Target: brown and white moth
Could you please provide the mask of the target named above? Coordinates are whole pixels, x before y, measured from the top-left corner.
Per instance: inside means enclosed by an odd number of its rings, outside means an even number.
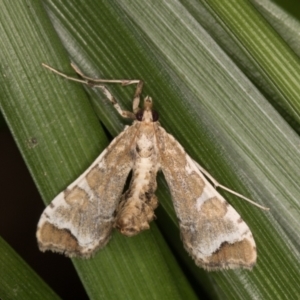
[[[217,185],[223,187],[211,178],[185,151],[176,139],[162,128],[158,121],[158,114],[152,110],[152,98],[148,96],[144,98],[144,107],[140,110],[139,105],[143,82],[138,80],[129,81],[121,80],[96,80],[84,76],[76,66],[72,65],[82,79],[71,78],[44,64],[49,69],[65,78],[100,88],[122,116],[134,119],[133,124],[125,128],[111,143],[82,175],[57,196],[45,209],[38,224],[37,235],[40,251],[50,250],[62,253],[70,257],[78,256],[87,258],[106,245],[110,239],[113,228],[117,228],[123,235],[132,236],[150,227],[149,223],[155,218],[154,211],[158,204],[155,192],[157,187],[156,178],[157,172],[161,170],[168,184],[179,222],[181,237],[185,248],[192,257],[197,265],[207,270],[242,268],[251,269],[256,262],[256,246],[250,229],[240,216],[215,189],[204,176],[203,172]],[[110,93],[103,84],[108,82],[122,83],[124,85],[136,83],[137,86],[133,102],[133,112],[123,111]],[[122,194],[125,183],[131,170],[132,178],[128,190]]]

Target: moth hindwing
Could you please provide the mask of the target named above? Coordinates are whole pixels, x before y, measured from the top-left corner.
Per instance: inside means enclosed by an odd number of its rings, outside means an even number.
[[[208,270],[228,269],[241,267],[251,269],[256,262],[256,245],[250,230],[240,216],[213,187],[201,172],[199,167],[189,156],[176,139],[162,128],[158,121],[158,114],[152,110],[152,98],[148,96],[144,98],[144,106],[140,110],[139,105],[143,83],[138,80],[93,80],[85,76],[77,67],[72,65],[82,79],[72,78],[45,65],[44,66],[65,78],[100,88],[122,116],[134,119],[133,123],[118,135],[83,174],[56,197],[45,209],[38,224],[37,235],[39,247],[42,251],[50,250],[62,253],[70,257],[74,256],[89,257],[109,242],[113,228],[117,228],[123,235],[132,236],[147,228],[155,216],[154,211],[158,204],[155,192],[157,187],[156,176],[158,171],[162,171],[169,187],[179,223],[181,237],[185,248],[198,266]],[[133,105],[133,112],[123,111],[112,95],[103,84],[107,82],[130,84],[137,84]],[[122,194],[125,183],[130,171],[132,171],[132,177],[128,190]]]

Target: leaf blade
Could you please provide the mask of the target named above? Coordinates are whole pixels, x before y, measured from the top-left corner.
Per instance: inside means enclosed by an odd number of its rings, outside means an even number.
[[[3,51],[0,57],[2,65],[6,64],[1,73],[2,90],[1,109],[30,171],[46,203],[80,174],[93,160],[99,153],[100,149],[107,145],[107,138],[101,128],[94,112],[82,87],[75,83],[64,81],[43,69],[40,63],[45,62],[57,67],[64,66],[64,71],[72,73],[68,59],[39,2],[28,5],[23,1],[16,1],[13,6],[8,4],[7,10],[2,10],[2,17],[8,21],[1,37],[7,51]],[[130,265],[126,260],[119,260],[118,264],[106,259],[116,254],[116,250],[124,247],[123,237],[115,235],[114,240],[115,250],[108,256],[109,246],[100,252],[95,258],[88,261],[75,260],[74,263],[91,298],[99,298],[99,292],[107,299],[113,296],[119,298],[123,296],[125,291],[130,299],[134,299],[136,290],[127,285],[128,281],[139,283],[151,290],[145,297],[164,295],[170,296],[174,299],[180,299],[183,292],[188,294],[192,299],[196,297],[183,276],[165,243],[160,243],[163,249],[159,249],[157,244],[151,243],[154,235],[159,240],[159,232],[156,230],[140,237],[138,242],[132,239],[125,242],[130,245],[130,254],[135,258],[135,262]],[[144,254],[139,249],[141,245],[169,257],[171,261],[170,265],[158,255],[154,256],[148,253],[149,261],[143,261]],[[97,271],[100,261],[110,272],[110,278],[119,278],[119,282],[115,280],[107,283],[108,274],[89,272],[90,268]],[[142,266],[149,268],[147,275],[142,276],[133,272],[127,273],[123,271],[130,267],[138,270]],[[160,276],[164,273],[163,280],[159,285],[151,280],[151,276]],[[177,287],[176,277],[180,278],[184,287]],[[109,285],[110,289],[102,289],[100,283]],[[8,20],[14,20],[11,25]]]
[[[1,270],[0,275],[1,284],[0,289],[0,294],[2,299],[25,299],[60,299],[42,280],[10,247],[0,236],[0,266]]]

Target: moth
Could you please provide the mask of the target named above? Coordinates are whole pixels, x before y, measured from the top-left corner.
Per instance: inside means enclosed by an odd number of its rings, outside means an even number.
[[[54,199],[45,209],[38,223],[37,234],[38,245],[41,251],[51,250],[72,257],[76,256],[89,258],[99,249],[104,247],[109,241],[113,228],[128,236],[133,236],[144,230],[149,228],[149,224],[155,217],[154,210],[159,205],[155,192],[157,187],[156,176],[158,171],[162,171],[169,187],[179,223],[181,238],[185,248],[197,265],[207,270],[215,270],[241,268],[251,269],[255,265],[257,256],[255,241],[249,228],[236,211],[216,190],[206,178],[206,176],[217,186],[227,189],[219,184],[186,153],[184,149],[172,135],[168,134],[158,121],[158,114],[152,108],[152,98],[147,95],[144,99],[143,109],[138,108],[143,84],[141,80],[109,80],[93,79],[84,75],[74,64],[71,65],[82,79],[70,77],[44,64],[44,66],[57,74],[74,81],[100,88],[121,115],[134,120],[131,126],[127,126],[109,145],[83,174],[58,195]],[[133,102],[133,112],[123,111],[115,99],[102,83],[137,84]],[[123,193],[124,186],[130,172],[133,172],[128,190]],[[236,196],[244,197],[232,191]]]

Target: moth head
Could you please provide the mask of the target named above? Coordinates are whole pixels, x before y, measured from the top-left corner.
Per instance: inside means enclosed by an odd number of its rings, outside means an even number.
[[[158,121],[158,114],[156,111],[152,110],[153,102],[152,103],[152,98],[148,96],[147,95],[144,99],[144,105],[143,109],[139,110],[136,114],[136,118],[138,121],[145,122],[154,122]]]

